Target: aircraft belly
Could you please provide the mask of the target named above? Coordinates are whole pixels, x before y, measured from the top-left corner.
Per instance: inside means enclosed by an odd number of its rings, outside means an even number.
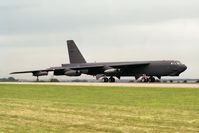
[[[143,67],[139,67],[125,70],[125,72],[124,70],[122,74],[121,72],[121,76],[133,76],[147,74],[145,75],[156,76],[165,76],[169,74],[170,73],[168,68],[167,67],[155,66],[154,66],[150,65],[152,66]]]

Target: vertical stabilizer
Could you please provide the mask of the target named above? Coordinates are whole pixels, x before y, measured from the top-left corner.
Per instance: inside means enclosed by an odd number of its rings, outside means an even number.
[[[68,48],[69,59],[71,64],[76,63],[86,63],[86,62],[84,58],[78,48],[73,40],[67,40],[67,44]]]

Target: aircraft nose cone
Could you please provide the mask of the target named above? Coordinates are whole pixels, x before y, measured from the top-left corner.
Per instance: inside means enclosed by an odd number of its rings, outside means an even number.
[[[187,66],[186,65],[182,65],[182,72],[186,70],[187,68]]]

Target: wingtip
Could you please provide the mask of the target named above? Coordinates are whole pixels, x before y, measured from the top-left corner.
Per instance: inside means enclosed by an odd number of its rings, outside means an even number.
[[[11,72],[10,75],[15,74],[15,72]]]

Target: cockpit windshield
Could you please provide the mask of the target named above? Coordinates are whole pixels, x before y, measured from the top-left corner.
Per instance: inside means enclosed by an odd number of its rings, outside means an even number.
[[[177,61],[175,62],[179,65],[183,64],[179,61]]]
[[[179,61],[173,61],[172,60],[171,65],[180,65],[183,64]]]

